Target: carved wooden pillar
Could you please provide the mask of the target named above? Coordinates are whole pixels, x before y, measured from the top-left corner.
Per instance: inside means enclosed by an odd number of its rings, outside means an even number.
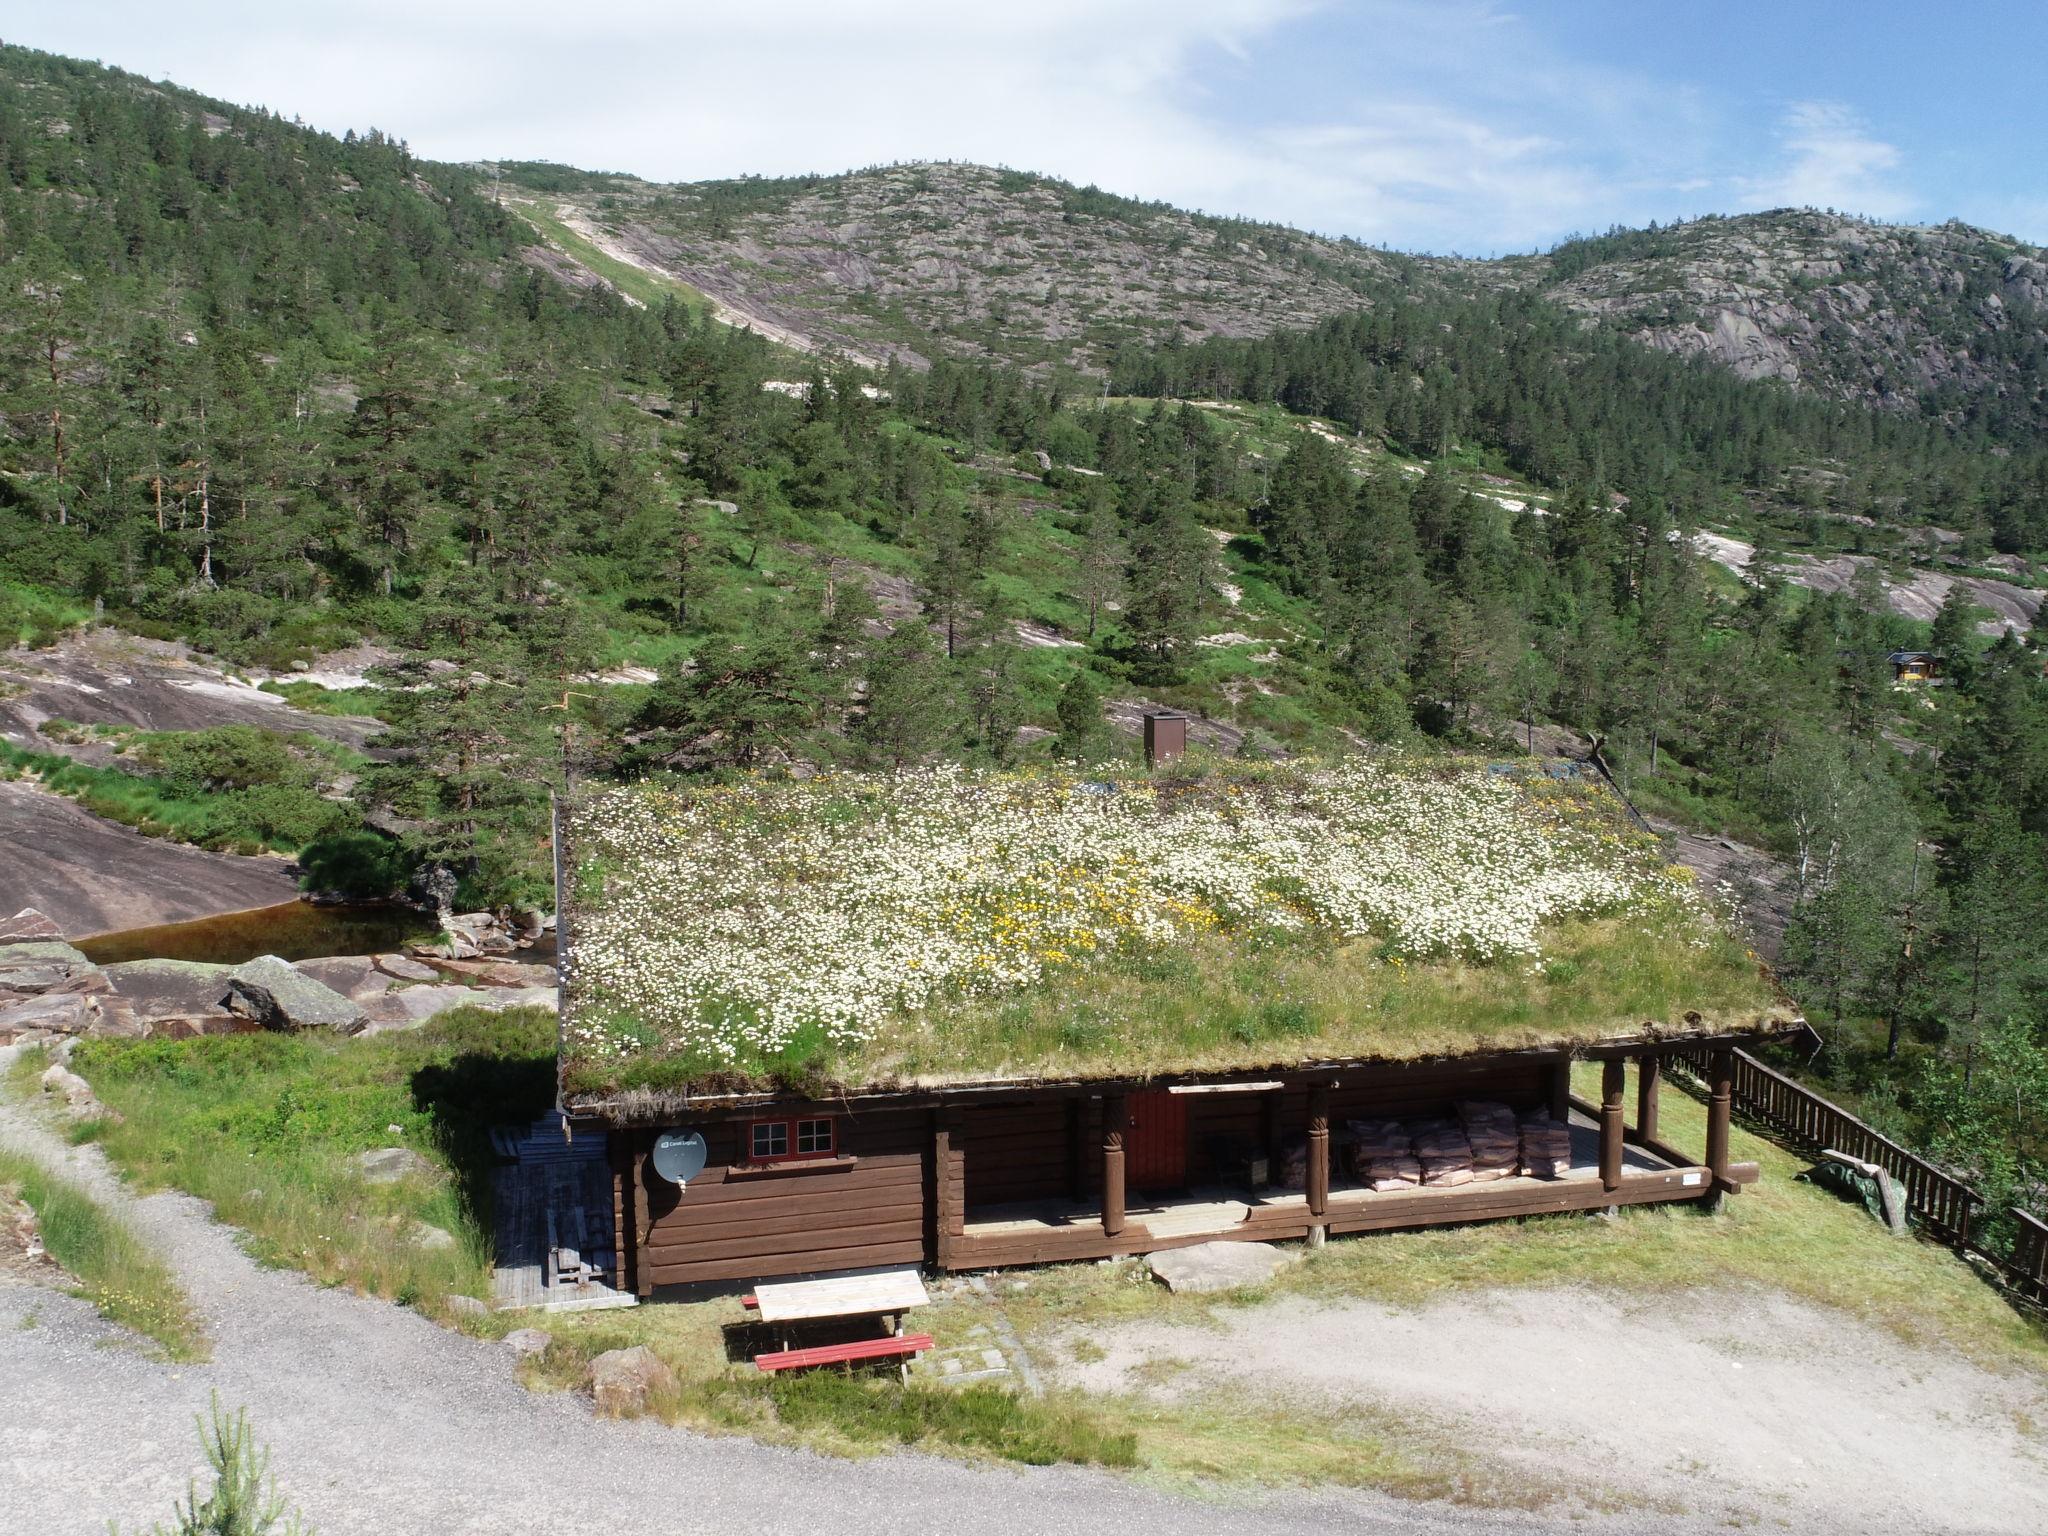
[[[1734,1054],[1732,1047],[1722,1046],[1712,1050],[1708,1078],[1709,1096],[1706,1144],[1706,1162],[1718,1190],[1728,1187],[1729,1152]]]
[[[1636,1121],[1638,1133],[1644,1139],[1656,1140],[1658,1132],[1658,1092],[1661,1075],[1661,1057],[1646,1051],[1638,1058],[1637,1105]]]
[[[1602,1093],[1600,1124],[1600,1172],[1603,1188],[1610,1193],[1617,1190],[1621,1184],[1624,1140],[1624,1112],[1625,1060],[1616,1056],[1603,1062]]]
[[[1308,1103],[1308,1153],[1306,1187],[1306,1200],[1312,1227],[1311,1240],[1320,1241],[1327,1209],[1330,1178],[1329,1086],[1325,1084],[1317,1084],[1310,1087]]]
[[[1125,1225],[1125,1138],[1128,1125],[1128,1106],[1124,1094],[1112,1094],[1104,1097],[1104,1123],[1102,1189],[1102,1225],[1105,1236],[1115,1238],[1123,1232]]]

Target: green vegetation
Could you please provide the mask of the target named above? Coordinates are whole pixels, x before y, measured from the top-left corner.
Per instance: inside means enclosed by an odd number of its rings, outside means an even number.
[[[294,740],[250,727],[230,726],[189,733],[111,733],[119,751],[151,771],[139,774],[0,743],[0,779],[31,779],[45,789],[74,799],[95,814],[152,836],[245,855],[270,849],[289,853],[358,828],[361,814],[353,805],[325,797],[317,786],[352,755],[309,736]]]
[[[39,647],[51,644],[69,630],[90,621],[91,609],[70,598],[32,586],[0,578],[0,650],[10,645]]]
[[[1358,312],[1267,338],[1159,345],[1149,329],[1091,311],[1081,349],[1114,350],[1111,387],[940,357],[929,370],[821,365],[709,322],[678,294],[569,288],[519,259],[532,231],[473,168],[427,164],[385,133],[326,135],[91,65],[0,50],[0,555],[6,624],[44,638],[87,614],[273,671],[364,639],[396,652],[374,699],[390,727],[350,798],[401,839],[337,849],[335,881],[368,891],[423,863],[452,869],[473,906],[544,899],[548,790],[578,779],[1035,763],[1099,735],[1097,713],[1179,705],[1252,754],[1430,744],[1507,755],[1553,726],[1604,739],[1622,782],[1654,807],[1751,837],[1788,864],[1794,917],[1782,973],[1830,1046],[1807,1070],[2000,1194],[2038,1203],[2048,1175],[2038,1084],[2048,1030],[2048,969],[2033,938],[2048,922],[2048,695],[2037,632],[1986,643],[1960,586],[1931,626],[1889,615],[1879,577],[1941,525],[1973,566],[2048,548],[2048,455],[2025,425],[2041,400],[2034,326],[1956,329],[1986,290],[1980,251],[1953,292],[1923,301],[1953,352],[1993,359],[2016,387],[1980,410],[1936,390],[1919,415],[1838,404],[1643,348],[1526,292],[1462,291],[1410,262],[998,173],[992,183],[1071,231],[1282,246]],[[860,177],[741,181],[674,192],[658,213],[707,236],[800,199],[917,198],[951,173],[919,169]],[[124,779],[79,784],[135,823],[284,847],[322,813],[298,790],[252,785],[233,819]],[[1703,566],[1690,537],[1722,527],[1774,553],[1867,551],[1847,591],[1806,594]],[[503,168],[514,185],[591,197],[598,217],[644,213],[640,184],[535,165]],[[1049,345],[1018,304],[961,314],[959,346],[1043,359]],[[1884,653],[1923,641],[1949,654],[1949,681],[1916,694],[1892,689]],[[1656,261],[1677,235],[1649,231],[1554,259]],[[590,679],[629,662],[659,674],[629,688]],[[1907,303],[1909,272],[1864,274]]]
[[[200,1322],[171,1272],[130,1227],[77,1184],[28,1157],[0,1149],[0,1197],[20,1198],[33,1210],[45,1251],[78,1282],[77,1294],[92,1304],[105,1318],[152,1340],[171,1361],[203,1361],[209,1352]]]
[[[270,1034],[209,1037],[187,1041],[86,1041],[79,1046],[73,1064],[119,1118],[98,1123],[97,1138],[112,1160],[143,1188],[176,1187],[211,1202],[220,1218],[246,1231],[258,1258],[443,1316],[448,1294],[488,1294],[490,1125],[531,1121],[553,1101],[554,1022],[545,1011],[487,1012],[459,1008],[414,1031],[350,1040]],[[352,1162],[364,1150],[403,1145],[426,1159],[432,1171],[387,1184],[365,1183]]]
[[[200,1442],[215,1484],[202,1503],[196,1484],[189,1485],[186,1500],[177,1511],[173,1527],[154,1526],[150,1536],[315,1536],[313,1531],[287,1503],[268,1474],[268,1453],[257,1445],[245,1409],[227,1416],[215,1395],[211,1403],[209,1420],[198,1422]]]

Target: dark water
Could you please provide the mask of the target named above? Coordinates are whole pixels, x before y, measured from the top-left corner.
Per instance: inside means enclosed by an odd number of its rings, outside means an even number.
[[[291,960],[395,951],[408,939],[433,936],[439,928],[432,918],[398,905],[318,906],[304,900],[162,926],[130,930],[77,941],[75,946],[98,964],[157,957],[235,965],[260,955],[273,954]]]

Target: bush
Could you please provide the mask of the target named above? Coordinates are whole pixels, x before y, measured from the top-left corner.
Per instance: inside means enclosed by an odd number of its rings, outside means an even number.
[[[1045,1404],[990,1385],[974,1385],[963,1390],[899,1385],[826,1372],[811,1372],[774,1382],[772,1392],[779,1419],[794,1428],[831,1427],[857,1441],[911,1445],[929,1439],[988,1452],[1006,1459],[1036,1466],[1067,1462],[1131,1468],[1137,1461],[1135,1434],[1109,1429],[1085,1412]]]
[[[350,899],[373,900],[391,897],[408,885],[415,862],[398,842],[377,832],[359,829],[329,832],[303,846],[298,857],[303,874],[302,887],[311,891],[332,892]]]

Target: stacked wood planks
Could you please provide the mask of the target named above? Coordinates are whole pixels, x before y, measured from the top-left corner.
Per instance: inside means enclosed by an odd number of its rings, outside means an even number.
[[[1519,1169],[1521,1150],[1520,1130],[1514,1111],[1506,1104],[1487,1101],[1460,1101],[1455,1108],[1471,1149],[1471,1166],[1474,1182],[1486,1182],[1515,1176]]]
[[[1422,1166],[1414,1151],[1413,1136],[1408,1126],[1399,1120],[1355,1120],[1347,1123],[1354,1177],[1368,1188],[1378,1191],[1417,1187],[1422,1181]]]
[[[1462,1185],[1475,1181],[1471,1145],[1461,1121],[1449,1118],[1438,1118],[1416,1123],[1414,1127],[1414,1149],[1421,1166],[1423,1185],[1444,1187]]]
[[[1524,1173],[1538,1178],[1553,1179],[1561,1177],[1569,1171],[1571,1160],[1569,1127],[1541,1110],[1527,1112],[1519,1121],[1521,1166]]]

